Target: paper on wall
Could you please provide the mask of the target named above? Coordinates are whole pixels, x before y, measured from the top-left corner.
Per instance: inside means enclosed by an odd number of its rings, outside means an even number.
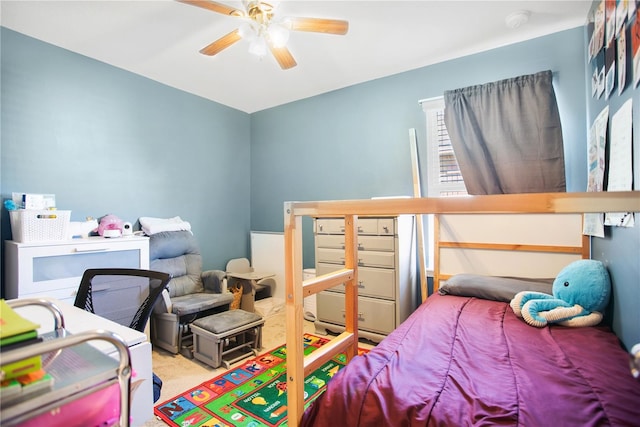
[[[587,191],[603,191],[605,163],[605,155],[607,128],[609,113],[609,106],[607,105],[597,116],[589,131],[588,152],[588,182]],[[604,230],[603,215],[599,213],[590,213],[584,215],[583,234],[599,237],[604,237]]]
[[[611,118],[608,182],[607,191],[627,191],[632,190],[633,175],[632,168],[632,98],[625,102]],[[623,213],[606,213],[604,225],[632,227],[634,224],[634,218],[632,213],[621,212]]]

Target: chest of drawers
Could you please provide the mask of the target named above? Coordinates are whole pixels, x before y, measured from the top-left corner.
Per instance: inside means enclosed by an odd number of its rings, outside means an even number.
[[[358,322],[359,334],[368,339],[378,342],[394,329],[411,314],[417,306],[418,298],[416,279],[415,246],[415,224],[413,216],[400,216],[398,217],[367,217],[358,219]],[[321,275],[340,269],[344,264],[344,220],[340,218],[317,218],[314,223],[316,274]],[[344,331],[344,284],[317,294],[317,318],[315,325],[317,333],[338,332]]]

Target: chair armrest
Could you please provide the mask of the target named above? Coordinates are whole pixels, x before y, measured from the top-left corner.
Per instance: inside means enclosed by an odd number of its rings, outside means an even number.
[[[153,314],[168,313],[172,313],[172,304],[168,289],[165,288],[161,293],[155,304],[153,308]]]
[[[203,272],[202,272],[201,276],[205,292],[216,293],[222,293],[223,289],[223,281],[226,277],[226,272],[219,270],[208,270]]]

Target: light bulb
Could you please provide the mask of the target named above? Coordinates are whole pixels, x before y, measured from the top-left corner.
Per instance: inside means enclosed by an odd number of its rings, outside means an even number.
[[[289,32],[286,28],[279,24],[273,24],[269,26],[267,32],[268,36],[271,43],[275,48],[280,48],[285,47],[289,38]]]
[[[256,38],[250,42],[249,49],[249,53],[261,57],[265,56],[267,52],[267,47],[266,42],[263,37],[258,37]]]
[[[240,37],[250,42],[256,38],[256,32],[254,28],[252,27],[250,23],[244,22],[238,29],[238,33]]]

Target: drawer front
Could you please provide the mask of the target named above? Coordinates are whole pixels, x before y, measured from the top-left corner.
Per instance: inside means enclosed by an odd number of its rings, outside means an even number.
[[[71,286],[68,286],[64,284],[60,284],[54,289],[49,290],[49,288],[41,290],[40,292],[25,293],[20,290],[19,297],[22,298],[34,298],[49,297],[57,299],[72,305],[74,304],[80,281],[79,280]]]
[[[371,251],[363,251],[358,253],[358,266],[366,266],[386,268],[393,269],[395,266],[395,253],[391,252]]]
[[[344,234],[345,228],[345,224],[344,219],[340,218],[321,218],[316,220],[316,233],[321,234]]]
[[[316,247],[321,248],[344,249],[345,245],[345,240],[344,235],[340,234],[328,235],[330,234],[319,234],[315,236]]]
[[[358,249],[362,251],[382,251],[393,252],[395,249],[395,241],[393,237],[385,236],[358,236]]]
[[[389,269],[383,269],[367,267],[360,267],[358,270],[358,295],[390,299],[395,299],[395,270]],[[316,273],[320,275],[329,273],[338,269],[335,264],[318,263],[316,267]],[[344,292],[345,286],[342,284],[331,289],[338,292]]]
[[[316,253],[317,262],[329,263],[331,264],[344,265],[345,261],[345,255],[344,250],[327,248],[317,248]]]
[[[358,298],[358,327],[359,329],[377,333],[388,334],[395,328],[395,303],[391,301],[379,300],[362,296]],[[345,325],[345,302],[343,294],[334,292],[322,292],[317,295],[317,304],[318,320],[331,323],[343,326]]]
[[[395,269],[395,253],[391,252],[371,251],[362,251],[358,253],[358,266],[365,266],[387,268]],[[344,250],[325,248],[317,248],[316,254],[317,262],[345,265],[345,257]]]
[[[148,268],[149,264],[148,239],[134,238],[129,239],[125,238],[117,240],[101,239],[78,239],[78,241],[65,241],[59,244],[45,244],[41,245],[25,244],[19,246],[10,246],[11,262],[9,266],[11,281],[11,287],[17,290],[17,296],[40,295],[54,296],[62,299],[75,298],[75,294],[85,270],[92,268]]]
[[[383,236],[392,236],[397,234],[395,227],[395,223],[393,218],[379,218],[377,221],[377,234]]]
[[[86,269],[93,268],[106,268],[116,266],[126,268],[140,268],[139,254],[139,250],[111,251],[106,250],[97,252],[79,252],[71,254],[47,256],[38,257],[33,259],[33,281],[38,282],[75,277],[81,277]]]
[[[363,236],[358,236],[358,250],[363,251],[368,250],[393,252],[395,249],[395,241],[393,237],[383,236],[373,236],[365,235]],[[344,235],[316,235],[316,247],[323,248],[344,249],[345,245]]]
[[[363,234],[374,235],[378,234],[378,218],[359,218],[357,222],[357,228],[358,234]]]
[[[33,276],[32,281],[24,283],[20,288],[21,293],[30,293],[59,289],[71,286],[77,288],[84,271],[90,268],[106,268],[111,267],[134,268],[141,268],[139,250],[127,250],[125,251],[85,252],[72,254],[45,256],[33,258],[32,271]]]

